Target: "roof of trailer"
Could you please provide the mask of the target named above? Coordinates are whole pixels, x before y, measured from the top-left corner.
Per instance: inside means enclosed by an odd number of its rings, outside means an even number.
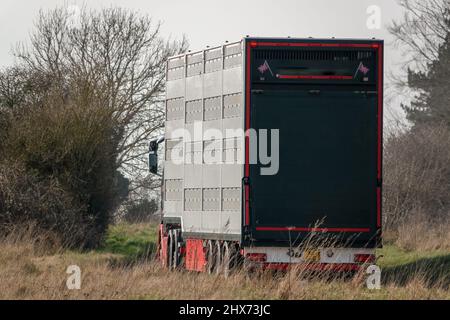
[[[356,42],[376,42],[383,41],[382,39],[372,38],[337,38],[333,37],[329,38],[320,38],[308,37],[304,38],[286,37],[259,37],[247,36],[242,39],[255,40],[273,40],[280,41],[278,40],[287,41],[330,41],[334,42],[335,41]]]
[[[365,43],[384,42],[384,39],[370,38],[317,38],[309,37],[305,38],[283,37],[261,37],[245,36],[238,41],[232,42],[227,41],[221,45],[215,46],[207,46],[201,50],[194,50],[196,51],[188,50],[187,52],[169,57],[168,60],[177,58],[182,57],[186,55],[194,55],[205,51],[212,50],[220,48],[224,46],[230,46],[234,45],[243,41],[261,41],[261,40],[270,42],[274,41],[285,42],[313,42],[311,43],[319,42],[334,43],[332,42],[359,43]]]

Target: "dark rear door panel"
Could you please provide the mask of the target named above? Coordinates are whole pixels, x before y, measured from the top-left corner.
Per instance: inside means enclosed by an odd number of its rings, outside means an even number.
[[[374,239],[376,231],[376,193],[377,179],[376,175],[377,143],[377,95],[358,91],[329,90],[311,93],[307,90],[286,91],[278,90],[262,90],[251,95],[251,127],[255,129],[279,129],[279,172],[275,175],[260,175],[262,165],[258,164],[250,166],[251,235],[253,240],[262,242],[285,241],[290,237],[299,240],[309,234],[308,229],[316,227],[323,231],[342,232],[344,238],[353,237],[355,243],[367,242]],[[292,228],[291,234],[283,228]]]

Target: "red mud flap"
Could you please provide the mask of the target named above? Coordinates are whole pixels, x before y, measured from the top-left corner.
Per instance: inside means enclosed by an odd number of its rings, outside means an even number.
[[[206,268],[206,257],[205,250],[203,246],[203,240],[199,239],[186,239],[186,256],[185,265],[187,270],[195,271],[204,272]]]
[[[167,267],[168,255],[168,236],[164,234],[164,225],[160,223],[158,234],[158,251],[157,249],[158,255],[159,261],[160,261],[163,267]]]

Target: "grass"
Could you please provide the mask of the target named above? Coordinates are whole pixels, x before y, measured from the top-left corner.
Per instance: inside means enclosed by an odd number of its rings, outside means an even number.
[[[143,223],[135,224],[128,224],[122,223],[109,228],[103,247],[99,250],[102,252],[108,252],[122,255],[130,259],[139,257],[146,256],[153,252],[157,241],[157,224],[147,224]]]
[[[384,283],[388,283],[394,281],[400,285],[404,285],[414,279],[420,279],[428,286],[439,286],[448,290],[450,286],[450,252],[443,250],[417,251],[413,250],[405,250],[393,245],[387,245],[377,253],[382,256],[377,263],[382,270]]]
[[[364,274],[350,279],[303,278],[293,272],[290,276],[266,274],[250,278],[242,272],[238,272],[226,280],[222,277],[183,271],[170,272],[162,268],[150,258],[156,242],[156,226],[147,224],[128,225],[120,223],[109,230],[104,246],[99,250],[88,252],[65,251],[57,252],[42,251],[33,246],[31,241],[25,242],[0,242],[0,299],[450,299],[450,294],[448,286],[450,252],[442,251],[419,252],[402,250],[393,245],[388,245],[378,252],[384,256],[379,261],[383,277],[381,290],[370,290],[366,288]],[[82,271],[82,284],[80,290],[68,290],[65,284],[68,276],[66,272],[67,266],[77,264]]]
[[[384,245],[384,248],[377,250],[377,255],[380,257],[377,263],[380,267],[384,269],[388,269],[417,262],[417,261],[425,259],[433,259],[448,256],[450,252],[442,250],[420,251],[409,250],[402,249],[392,244]]]

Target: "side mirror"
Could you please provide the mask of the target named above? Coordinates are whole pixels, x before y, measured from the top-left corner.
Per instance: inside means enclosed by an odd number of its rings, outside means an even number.
[[[150,152],[149,157],[149,171],[154,174],[157,174],[158,166],[158,157],[157,153],[156,153],[151,154]]]
[[[150,142],[149,149],[149,171],[154,174],[157,174],[158,168],[158,152],[157,154],[158,148],[158,144],[156,140],[154,140]]]

